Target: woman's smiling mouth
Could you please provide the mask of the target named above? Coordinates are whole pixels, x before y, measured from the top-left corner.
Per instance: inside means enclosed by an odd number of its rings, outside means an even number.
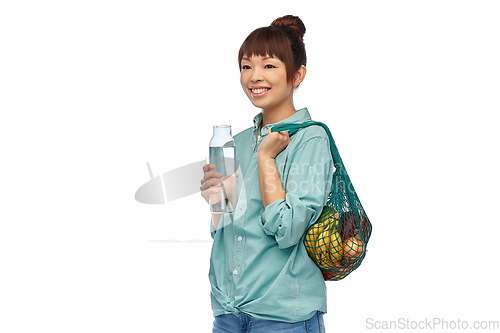
[[[252,97],[260,97],[266,94],[271,88],[263,87],[253,87],[249,88],[252,93]]]

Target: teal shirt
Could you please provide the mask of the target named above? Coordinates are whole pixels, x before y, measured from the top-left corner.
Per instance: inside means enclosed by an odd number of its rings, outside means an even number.
[[[262,113],[254,116],[254,126],[234,135],[239,175],[236,184],[238,196],[234,213],[222,214],[216,233],[210,222],[213,241],[210,264],[211,302],[214,316],[232,313],[239,316],[240,311],[258,319],[296,322],[309,319],[316,311],[327,312],[326,287],[321,271],[308,256],[303,241],[307,230],[319,217],[330,193],[334,169],[328,136],[322,127],[315,125],[303,128],[293,135],[287,147],[275,157],[275,161],[282,185],[286,193],[286,199],[279,199],[264,208],[260,191],[257,158],[258,147],[268,134],[268,128],[275,124],[268,124],[262,128],[258,138],[258,129],[262,120]],[[304,108],[277,124],[300,123],[311,120],[308,110]]]

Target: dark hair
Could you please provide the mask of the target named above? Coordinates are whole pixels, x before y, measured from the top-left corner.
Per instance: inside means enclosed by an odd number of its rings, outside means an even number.
[[[286,65],[287,81],[292,81],[294,75],[302,65],[306,66],[306,53],[303,39],[306,29],[301,19],[296,16],[288,15],[275,19],[270,26],[256,29],[247,37],[240,48],[238,57],[239,69],[242,69],[241,61],[244,56],[269,56],[278,58]]]

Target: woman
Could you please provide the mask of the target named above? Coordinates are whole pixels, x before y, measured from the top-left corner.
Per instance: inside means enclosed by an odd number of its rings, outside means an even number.
[[[241,74],[240,79],[243,90],[253,104],[262,111],[253,118],[255,125],[235,135],[236,157],[239,167],[236,176],[222,180],[220,174],[210,171],[215,167],[209,164],[205,166],[201,189],[206,202],[220,191],[220,183],[237,182],[238,199],[234,213],[212,216],[211,233],[214,240],[211,256],[210,274],[212,309],[215,318],[213,332],[324,332],[323,315],[326,311],[326,288],[321,271],[309,257],[303,243],[306,231],[319,217],[330,193],[334,168],[327,133],[319,126],[311,126],[301,129],[290,138],[287,131],[271,132],[271,127],[277,124],[301,123],[312,119],[306,107],[296,111],[293,101],[294,90],[303,82],[306,72],[306,54],[303,39],[305,27],[300,18],[288,15],[277,19],[270,26],[257,29],[250,34],[240,48],[238,60]]]

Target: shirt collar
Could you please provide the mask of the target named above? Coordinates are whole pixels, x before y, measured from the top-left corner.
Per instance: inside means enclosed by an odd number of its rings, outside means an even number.
[[[291,124],[302,123],[311,120],[311,117],[306,107],[301,109],[297,110],[295,114],[276,123],[270,124],[265,125],[261,130],[260,136],[266,136],[268,133],[268,128],[278,124]],[[260,125],[262,121],[262,111],[253,118],[254,126],[253,134],[254,138],[258,135],[258,130]]]

